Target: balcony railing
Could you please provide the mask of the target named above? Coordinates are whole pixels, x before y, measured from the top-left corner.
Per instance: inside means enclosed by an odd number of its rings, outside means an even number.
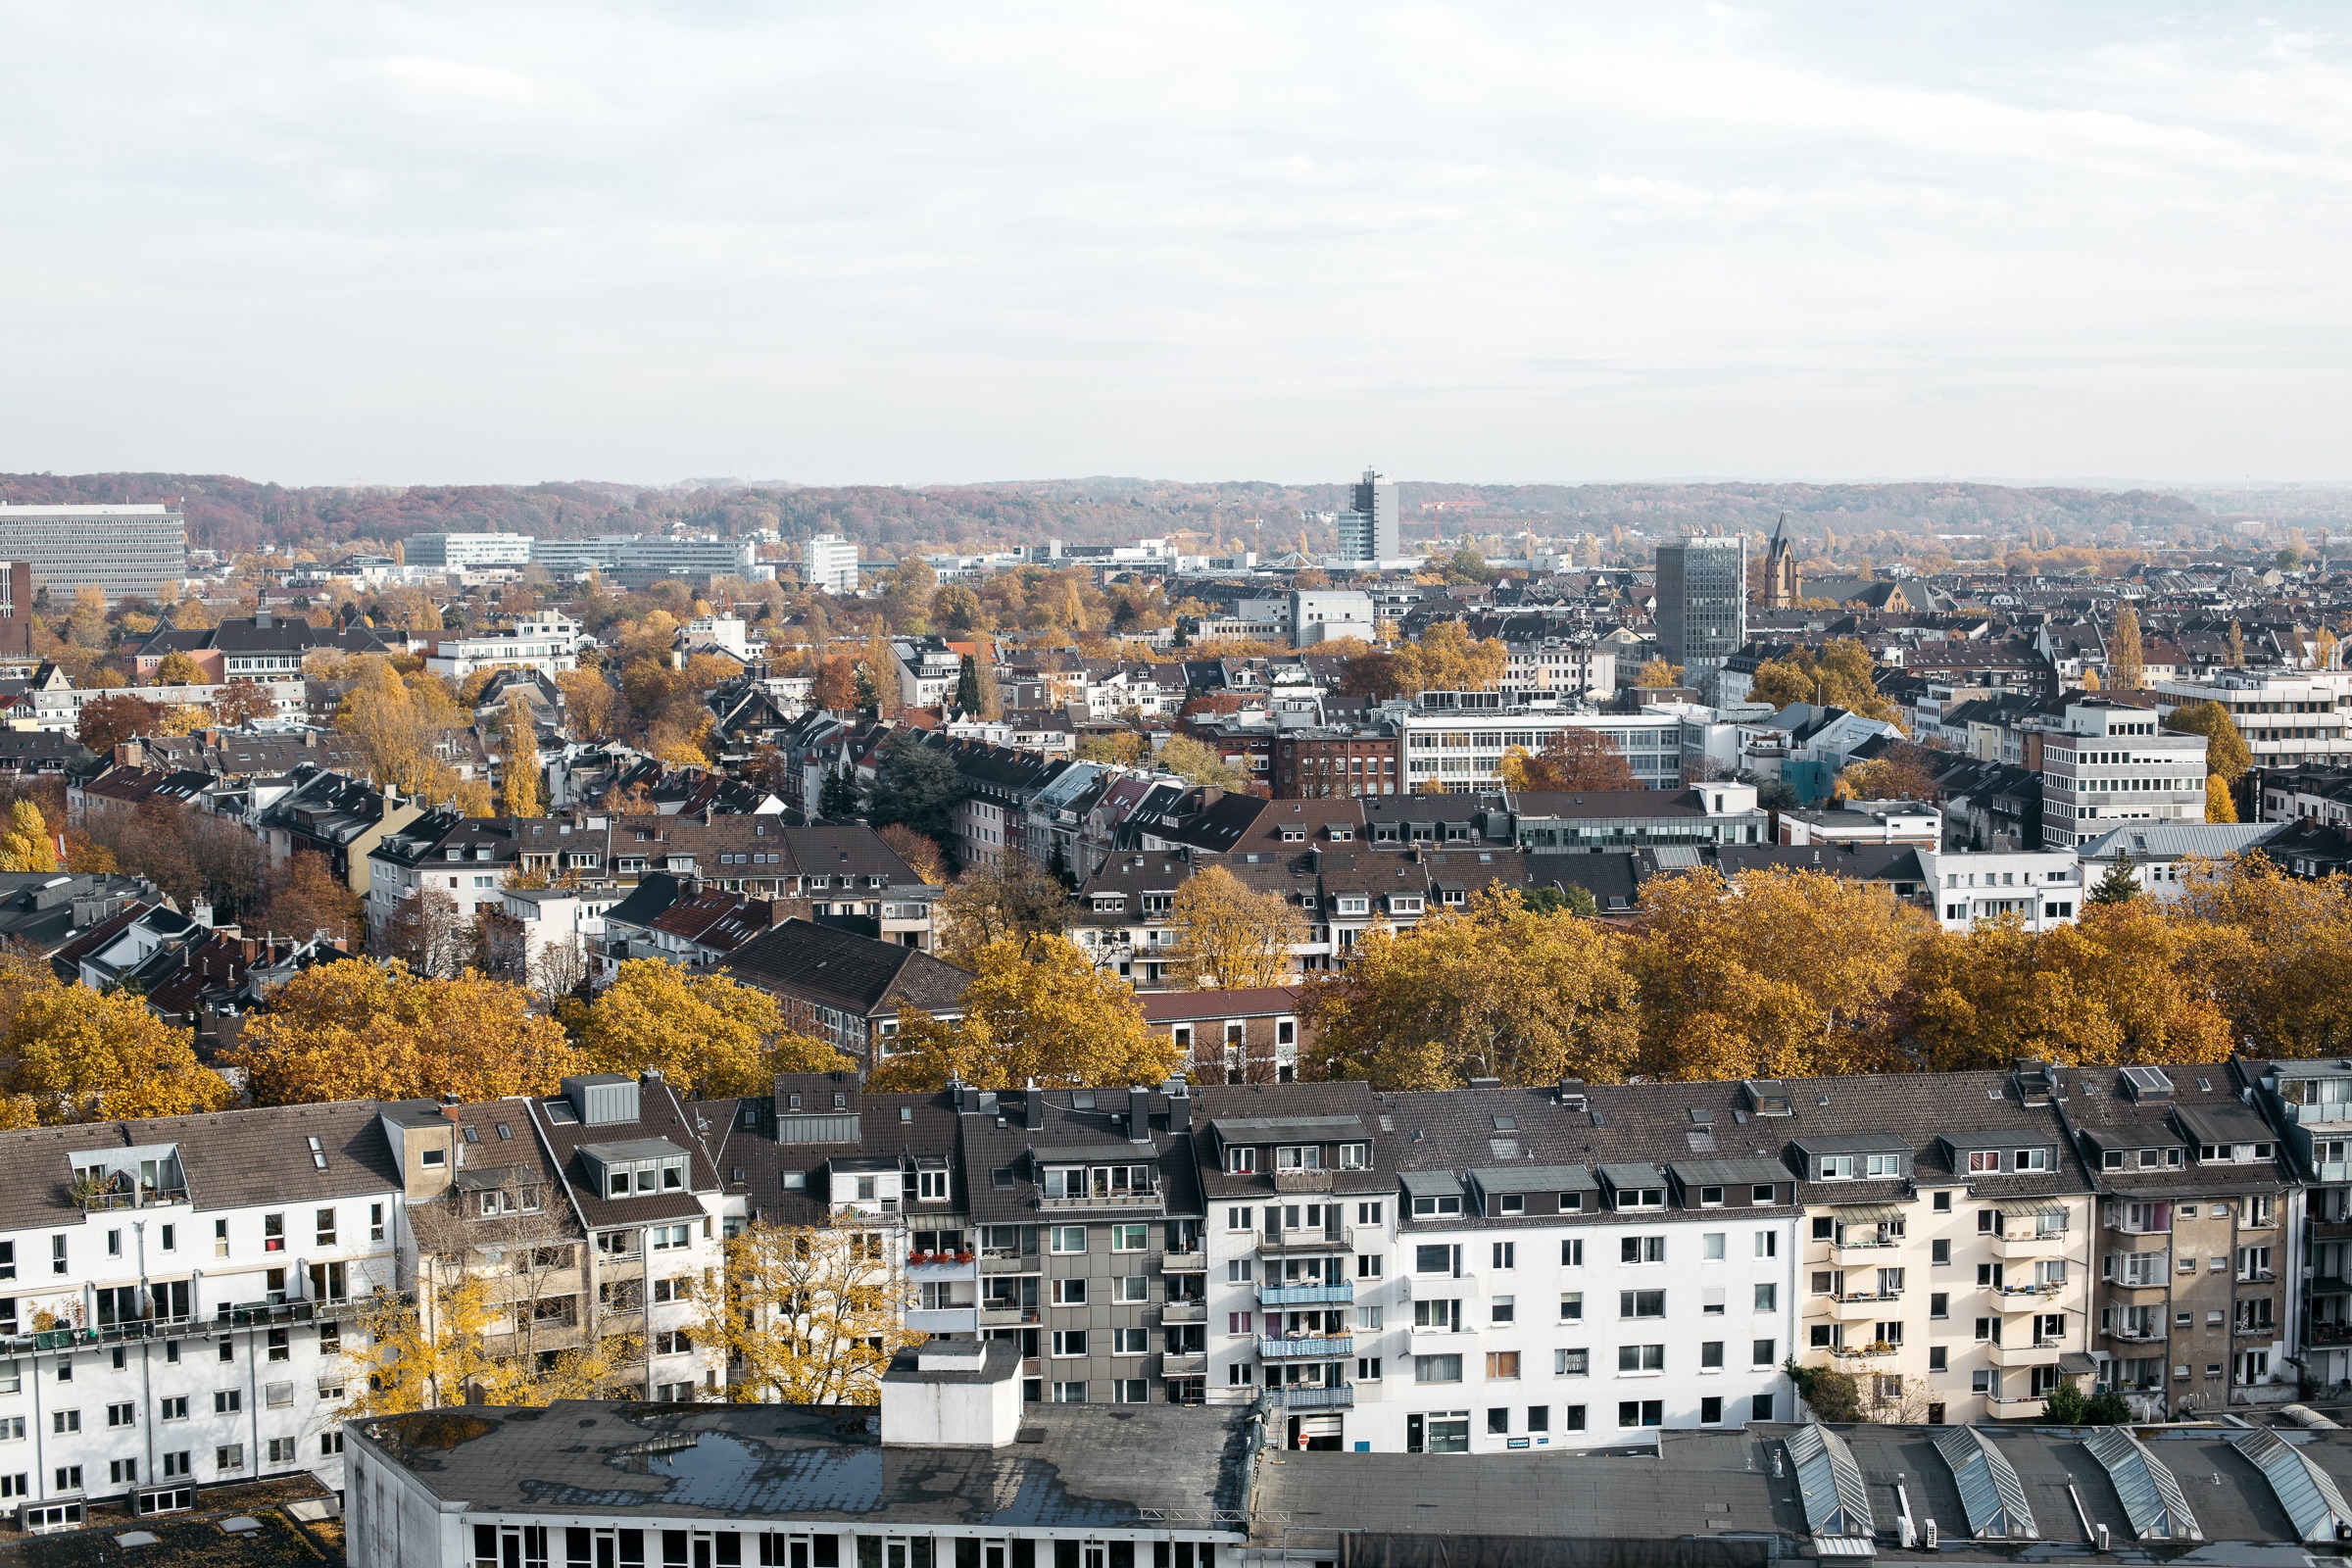
[[[1337,1232],[1289,1231],[1277,1233],[1260,1233],[1258,1244],[1259,1253],[1267,1255],[1324,1254],[1353,1250],[1352,1228],[1343,1228]]]
[[[1199,1273],[1206,1271],[1207,1259],[1204,1248],[1196,1244],[1188,1248],[1171,1248],[1163,1251],[1161,1258],[1163,1272]]]
[[[1035,1326],[1042,1322],[1040,1308],[1035,1305],[1017,1305],[992,1306],[984,1304],[979,1310],[979,1321],[983,1326],[994,1327]]]
[[[1156,1188],[1098,1195],[1094,1194],[1058,1197],[1041,1196],[1039,1201],[1042,1208],[1054,1210],[1115,1209],[1119,1208],[1159,1207],[1163,1200],[1161,1195]]]
[[[1328,1193],[1333,1190],[1335,1174],[1331,1169],[1309,1169],[1278,1170],[1273,1173],[1275,1191],[1279,1194],[1305,1194]]]
[[[1874,1359],[1893,1356],[1898,1353],[1900,1347],[1890,1343],[1873,1342],[1868,1344],[1832,1347],[1830,1353],[1834,1358],[1846,1359]]]
[[[1350,1280],[1336,1283],[1259,1284],[1256,1299],[1265,1306],[1347,1305],[1354,1301],[1354,1286]]]
[[[1278,1386],[1267,1389],[1265,1398],[1276,1407],[1290,1409],[1319,1409],[1351,1407],[1355,1401],[1352,1385],[1344,1384],[1335,1386]]]
[[[1340,1358],[1353,1355],[1352,1335],[1334,1335],[1276,1339],[1260,1338],[1259,1354],[1268,1359],[1293,1358]]]
[[[1158,1311],[1161,1324],[1181,1324],[1205,1323],[1207,1312],[1205,1300],[1172,1299],[1163,1303]]]
[[[2279,1332],[2277,1324],[2270,1322],[2260,1323],[2238,1323],[2233,1328],[2233,1335],[2251,1338],[2276,1338]]]
[[[130,1190],[86,1191],[76,1195],[77,1203],[86,1212],[101,1212],[188,1202],[188,1195],[185,1187],[152,1187],[140,1186]]]
[[[1162,1353],[1160,1360],[1161,1377],[1170,1378],[1203,1376],[1207,1368],[1207,1357],[1205,1351],[1191,1352],[1167,1351]]]

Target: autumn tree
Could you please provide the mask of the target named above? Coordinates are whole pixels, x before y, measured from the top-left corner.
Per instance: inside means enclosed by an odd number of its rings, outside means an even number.
[[[1205,989],[1238,989],[1281,985],[1297,975],[1298,961],[1291,949],[1309,940],[1304,918],[1278,893],[1250,889],[1224,866],[1212,865],[1195,871],[1175,893],[1169,919],[1180,938],[1169,955],[1172,970],[1193,986]]]
[[[816,1226],[786,1226],[756,1220],[725,1241],[719,1293],[704,1298],[698,1342],[722,1352],[737,1374],[728,1383],[729,1397],[738,1402],[838,1405],[878,1404],[881,1377],[896,1352],[926,1338],[906,1328],[906,1313],[915,1302],[889,1234],[844,1214]]]
[[[1851,800],[1936,802],[1940,794],[1918,748],[1891,748],[1878,756],[1851,763],[1838,775],[1838,786],[1844,797]]]
[[[2230,1034],[2262,1054],[2298,1057],[2352,1054],[2352,880],[2340,873],[2315,878],[2292,877],[2257,853],[2227,866],[2191,867],[2180,906],[2190,956],[2186,967],[2196,989],[2212,998],[2230,1020]]]
[[[2144,682],[2144,652],[2140,624],[2134,608],[2127,602],[2120,609],[2116,618],[2107,662],[2114,689],[2126,691],[2139,690]]]
[[[371,657],[364,661],[358,680],[336,708],[335,729],[353,739],[367,756],[372,779],[433,804],[455,804],[471,814],[488,814],[487,790],[475,802],[455,769],[440,756],[443,740],[467,720],[442,683],[423,673],[406,680],[387,659]]]
[[[1912,949],[1935,925],[1922,910],[1895,904],[1883,890],[1822,872],[1770,868],[1742,877],[1736,890],[1712,868],[1647,882],[1642,893],[1642,931],[1630,950],[1629,962],[1641,988],[1642,1018],[1642,1070],[1658,1079],[1722,1079],[1878,1071],[1898,1065],[1899,1002]]]
[[[366,926],[362,901],[334,871],[324,855],[298,851],[273,869],[259,916],[254,922],[269,933],[306,938],[318,931],[328,932],[344,945],[355,950],[365,938]]]
[[[1634,683],[1637,688],[1647,689],[1678,688],[1682,683],[1685,667],[1673,663],[1661,656],[1652,658],[1642,666]]]
[[[832,1047],[788,1028],[773,997],[718,974],[690,975],[661,959],[627,960],[586,1012],[580,1049],[591,1070],[633,1075],[655,1067],[690,1101],[764,1094],[778,1072],[829,1071],[844,1066],[844,1058]]]
[[[377,1416],[469,1404],[534,1407],[566,1398],[610,1397],[625,1392],[617,1363],[640,1352],[632,1343],[596,1340],[583,1347],[532,1348],[536,1327],[526,1301],[502,1300],[493,1292],[513,1278],[466,1268],[456,1259],[431,1259],[420,1291],[405,1295],[381,1289],[368,1300],[339,1364],[345,1381],[359,1390],[345,1412],[352,1417]],[[532,1249],[516,1250],[527,1262]]]
[[[2180,705],[2164,718],[2164,728],[2170,732],[2204,735],[2208,742],[2206,764],[2209,771],[2232,785],[2253,765],[2250,750],[2228,710],[2215,701],[2199,701]]]
[[[82,745],[104,755],[118,744],[151,732],[163,715],[162,708],[127,692],[94,699],[82,705],[77,715],[76,734]]]
[[[924,884],[939,885],[946,881],[943,851],[936,841],[903,823],[889,823],[877,831],[877,836]]]
[[[453,976],[479,960],[480,932],[465,915],[450,892],[426,885],[400,901],[392,915],[380,925],[371,925],[367,939],[371,955],[398,960],[418,975],[441,978]]]
[[[1021,943],[1043,936],[1060,937],[1071,926],[1075,911],[1064,884],[1024,856],[1007,856],[996,866],[974,866],[961,874],[932,906],[936,955],[949,962],[969,968],[979,953],[1000,940]]]
[[[174,650],[166,655],[159,662],[154,677],[154,684],[169,686],[209,684],[208,677],[200,664],[185,652]]]
[[[869,1079],[876,1089],[916,1090],[940,1087],[952,1077],[980,1088],[1006,1089],[1031,1081],[1053,1085],[1158,1082],[1182,1067],[1182,1055],[1168,1039],[1150,1032],[1129,983],[1096,968],[1088,956],[1063,937],[1039,935],[1024,943],[1006,939],[991,943],[972,957],[975,973],[960,1002],[965,1015],[954,1024],[910,1013],[904,1018],[890,1057]]]
[[[30,1107],[36,1119],[45,1124],[90,1120],[130,1120],[222,1108],[231,1098],[225,1081],[197,1062],[189,1032],[163,1022],[136,997],[126,992],[97,993],[82,985],[21,985],[13,998],[14,1013],[4,1037],[8,1061],[0,1079],[9,1098]]]
[[[57,847],[40,807],[29,798],[20,797],[9,804],[7,832],[0,839],[0,871],[36,872],[56,872],[59,868]]]
[[[508,704],[503,736],[504,762],[503,787],[505,814],[514,817],[535,817],[541,815],[539,757],[536,730],[526,703],[517,695]]]
[[[1249,773],[1227,761],[1206,744],[1190,735],[1176,734],[1168,737],[1158,751],[1156,761],[1159,768],[1197,785],[1237,790],[1249,783]]]
[[[2209,775],[2206,783],[2204,820],[2212,824],[2235,824],[2239,818],[2229,781],[2217,772]]]
[[[857,660],[846,653],[825,656],[819,662],[812,685],[811,702],[815,708],[839,714],[849,713],[858,708]]]
[[[211,715],[214,722],[225,728],[241,727],[262,719],[275,717],[277,705],[265,686],[249,679],[234,679],[220,687],[211,705]]]
[[[1491,690],[1500,683],[1508,662],[1507,648],[1496,638],[1473,640],[1463,622],[1449,619],[1436,622],[1427,629],[1417,643],[1398,644],[1394,650],[1400,695],[1414,695],[1426,690]]]
[[[601,667],[562,671],[554,678],[563,698],[565,723],[573,737],[584,742],[597,742],[612,739],[616,696]]]
[[[1150,756],[1150,747],[1142,734],[1134,730],[1123,729],[1090,736],[1078,742],[1075,753],[1077,760],[1137,767]]]
[[[1523,793],[1538,791],[1630,791],[1642,788],[1623,754],[1602,734],[1588,728],[1563,728],[1548,739],[1540,753],[1530,756],[1523,748],[1511,747],[1502,758],[1500,773],[1505,788]]]
[[[1472,1076],[1493,1075],[1514,1085],[1550,1082],[1565,1074],[1612,1082],[1630,1070],[1639,1038],[1634,978],[1625,965],[1625,940],[1615,931],[1568,913],[1533,913],[1516,892],[1491,883],[1463,911],[1442,913],[1404,934],[1366,932],[1344,972],[1311,977],[1302,1008],[1327,1057],[1314,1065],[1321,1077],[1368,1079],[1382,1089],[1432,1089],[1457,1086]]]
[[[1801,646],[1784,658],[1764,661],[1756,667],[1748,700],[1783,708],[1794,702],[1838,707],[1859,715],[1898,725],[1901,721],[1895,705],[1875,688],[1873,662],[1866,647],[1855,638],[1831,639],[1819,653]]]
[[[554,1093],[562,1077],[579,1071],[580,1057],[555,1020],[533,1012],[525,990],[471,973],[446,980],[416,976],[404,963],[352,959],[312,966],[272,994],[268,1008],[248,1018],[230,1059],[245,1070],[257,1104],[298,1103],[360,1099],[416,1099],[452,1093],[467,1101]]]

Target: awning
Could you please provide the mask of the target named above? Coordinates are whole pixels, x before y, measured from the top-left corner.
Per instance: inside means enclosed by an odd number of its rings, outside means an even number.
[[[2095,1374],[2100,1368],[2097,1358],[2085,1351],[2063,1351],[2058,1362],[2058,1369],[2063,1376],[2079,1376]]]
[[[1832,1205],[1838,1221],[1844,1224],[1892,1222],[1904,1220],[1907,1216],[1903,1206],[1885,1202],[1860,1202]]]
[[[2050,1216],[2064,1220],[2069,1212],[2063,1200],[2052,1199],[2020,1199],[1998,1201],[1994,1205],[1996,1211],[2002,1218],[2017,1218]]]

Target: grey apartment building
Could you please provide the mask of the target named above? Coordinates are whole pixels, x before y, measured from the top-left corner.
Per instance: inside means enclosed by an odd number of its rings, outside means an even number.
[[[1698,537],[1659,545],[1656,560],[1656,619],[1661,653],[1669,662],[1684,666],[1686,683],[1703,688],[1745,640],[1744,605],[1745,595],[1744,539],[1738,537]]]
[[[88,583],[98,586],[110,602],[132,596],[156,597],[165,584],[175,585],[187,575],[185,518],[178,507],[156,503],[112,505],[0,505],[0,560],[28,562],[36,586],[48,586],[54,599],[70,601],[74,590]]]

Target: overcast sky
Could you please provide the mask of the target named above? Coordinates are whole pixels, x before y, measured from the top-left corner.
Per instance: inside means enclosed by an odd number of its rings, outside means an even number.
[[[2352,478],[2352,12],[2340,6],[1464,4],[898,5],[205,3],[0,4],[0,468],[220,470],[293,482],[746,477],[905,483],[1114,473],[1188,478],[1344,479],[1368,461],[1405,478],[1512,481],[1711,476]]]

